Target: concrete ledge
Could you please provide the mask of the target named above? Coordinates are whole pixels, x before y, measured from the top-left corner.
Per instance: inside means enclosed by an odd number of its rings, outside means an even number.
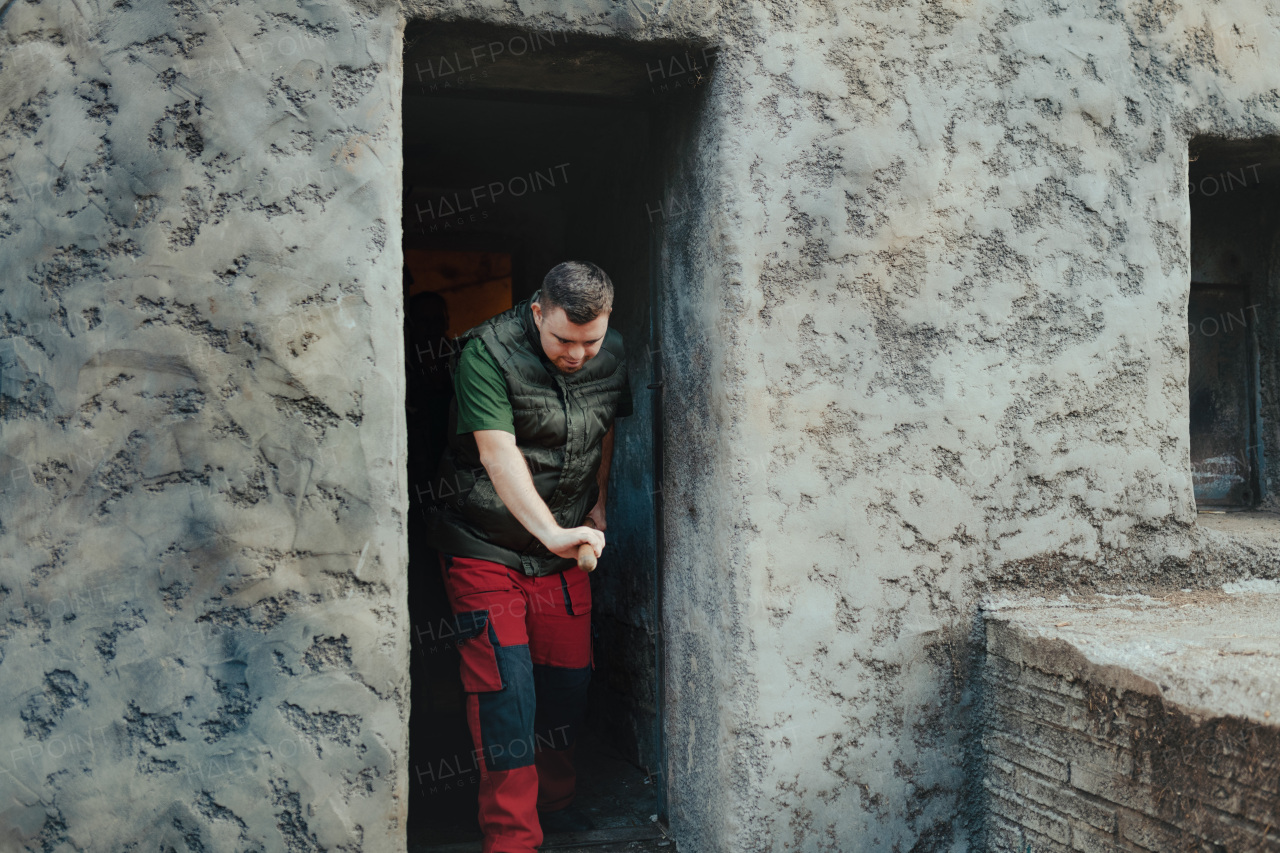
[[[1160,598],[1144,596],[991,600],[986,606],[987,663],[983,673],[986,768],[982,787],[988,808],[988,849],[1052,851],[1088,850],[1163,851],[1191,849],[1280,851],[1280,724],[1280,584],[1256,581],[1230,585],[1221,593],[1182,593]]]
[[[1228,584],[1224,592],[1179,593],[1159,598],[1142,595],[1041,599],[994,599],[985,604],[989,651],[1008,660],[1063,677],[1156,696],[1194,717],[1238,716],[1273,726],[1280,718],[1280,583],[1268,580]]]

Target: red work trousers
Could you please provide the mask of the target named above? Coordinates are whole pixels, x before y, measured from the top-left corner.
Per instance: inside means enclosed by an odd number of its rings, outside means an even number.
[[[591,595],[588,574],[576,568],[544,577],[531,577],[503,565],[479,559],[441,555],[444,583],[457,624],[468,721],[480,772],[479,823],[484,834],[483,853],[533,853],[544,838],[537,812],[563,809],[573,800],[576,778],[571,754],[583,721],[592,665],[590,626]]]

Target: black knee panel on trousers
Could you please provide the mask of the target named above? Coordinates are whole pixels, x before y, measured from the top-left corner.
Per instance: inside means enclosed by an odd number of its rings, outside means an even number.
[[[528,645],[498,646],[493,636],[495,654],[503,686],[498,692],[478,693],[481,737],[486,767],[492,771],[502,771],[532,765],[534,761],[535,680]]]

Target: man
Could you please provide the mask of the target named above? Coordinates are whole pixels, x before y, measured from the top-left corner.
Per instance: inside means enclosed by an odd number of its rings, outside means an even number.
[[[560,811],[571,803],[576,785],[571,751],[582,722],[592,665],[590,629],[591,592],[588,577],[573,560],[581,543],[590,544],[598,558],[605,546],[605,506],[615,418],[632,413],[621,335],[608,327],[614,289],[606,273],[591,263],[567,262],[552,268],[532,298],[464,333],[455,373],[455,420],[436,484],[437,504],[428,524],[428,540],[439,552],[448,596],[457,624],[468,719],[481,775],[478,816],[484,836],[483,853],[532,853],[544,838],[539,814]]]

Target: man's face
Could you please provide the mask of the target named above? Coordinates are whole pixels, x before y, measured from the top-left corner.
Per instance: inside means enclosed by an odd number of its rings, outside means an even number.
[[[551,306],[545,313],[539,303],[534,302],[531,307],[535,323],[540,333],[540,343],[547,357],[560,372],[568,374],[575,373],[598,354],[608,327],[608,313],[602,313],[590,322],[580,325],[572,323],[561,306]]]

